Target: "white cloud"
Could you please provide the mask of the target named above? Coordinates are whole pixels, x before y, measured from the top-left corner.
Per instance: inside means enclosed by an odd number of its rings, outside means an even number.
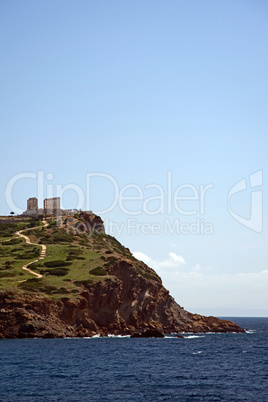
[[[172,252],[170,252],[169,255],[173,261],[179,264],[185,264],[185,261],[183,257],[181,256],[179,256]]]
[[[138,251],[133,253],[134,257],[144,262],[154,269],[159,271],[160,269],[164,270],[172,268],[172,270],[179,268],[181,265],[185,265],[187,263],[186,262],[183,257],[172,252],[169,253],[169,258],[161,261],[155,260],[151,258],[145,254],[141,252]]]
[[[159,261],[156,263],[158,267],[165,269],[166,268],[177,268],[181,266],[182,265],[186,264],[186,263],[183,257],[172,252],[170,252],[169,255],[169,259],[161,261]]]
[[[259,272],[218,274],[214,274],[212,269],[202,269],[199,263],[191,267],[187,264],[183,257],[172,252],[169,253],[169,257],[164,260],[155,260],[141,252],[134,252],[134,256],[143,261],[155,270],[162,279],[164,285],[179,304],[183,306],[189,311],[198,312],[211,310],[214,314],[217,309],[221,312],[235,310],[235,309],[246,312],[257,310],[262,310],[264,315],[268,316],[268,298],[267,294],[268,284],[268,270],[265,269]]]
[[[149,265],[151,262],[152,261],[150,257],[143,253],[138,251],[133,253],[134,257],[138,259],[139,260],[143,261],[144,263]]]
[[[255,310],[262,310],[267,317],[268,313],[268,298],[267,294],[268,282],[268,271],[264,270],[260,272],[252,273],[214,274],[208,272],[204,272],[194,269],[187,272],[174,272],[167,274],[167,272],[158,272],[162,279],[164,285],[170,292],[174,298],[188,310],[191,311],[194,306],[195,312],[199,312],[196,306],[200,306],[200,310],[219,309],[229,311],[233,309],[238,309],[245,312]]]

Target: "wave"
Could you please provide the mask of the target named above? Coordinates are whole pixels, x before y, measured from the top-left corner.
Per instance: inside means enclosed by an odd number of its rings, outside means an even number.
[[[130,338],[130,335],[118,335],[108,334],[108,338]]]
[[[206,336],[204,335],[191,335],[187,336],[184,336],[185,339],[202,338]]]

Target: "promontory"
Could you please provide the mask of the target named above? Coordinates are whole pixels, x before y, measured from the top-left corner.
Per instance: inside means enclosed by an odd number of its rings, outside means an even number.
[[[245,332],[242,328],[230,321],[189,313],[176,303],[155,271],[134,257],[131,252],[110,235],[106,234],[102,219],[91,212],[78,211],[74,214],[67,211],[58,215],[39,216],[31,217],[22,215],[18,216],[0,217],[0,338],[31,338],[90,337],[94,335],[105,336],[109,334],[131,335],[137,332],[148,331],[158,331],[165,334],[189,332],[195,333],[208,332]]]

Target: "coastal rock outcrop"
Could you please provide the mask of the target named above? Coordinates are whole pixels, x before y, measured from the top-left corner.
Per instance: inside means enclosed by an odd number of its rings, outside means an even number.
[[[131,334],[131,338],[163,338],[165,337],[164,333],[158,330],[149,329],[142,332]]]
[[[5,262],[1,269],[3,282],[0,288],[0,338],[20,338],[81,337],[97,335],[120,334],[131,335],[135,333],[146,334],[165,334],[188,332],[198,333],[203,332],[245,332],[239,326],[229,321],[189,313],[177,303],[162,284],[161,279],[154,270],[135,258],[128,249],[123,246],[113,237],[106,235],[102,219],[90,212],[82,212],[78,215],[66,216],[61,221],[64,227],[59,227],[53,217],[41,230],[35,227],[39,221],[28,221],[28,235],[33,237],[33,243],[28,244],[28,254],[23,254],[24,245],[16,246],[19,240],[15,238],[10,242],[2,241],[2,256],[14,255],[13,260]],[[30,258],[31,254],[34,260],[32,267],[42,274],[35,278],[21,279],[24,273],[12,268],[19,259]],[[48,262],[43,259],[36,260],[35,251],[36,242],[48,244],[48,248],[51,252]],[[16,221],[11,224],[3,227],[2,233],[7,237],[15,232],[12,228]],[[10,284],[13,279],[14,291]],[[60,260],[57,253],[64,258]]]
[[[124,260],[112,265],[109,272],[113,274],[113,278],[91,284],[85,284],[84,289],[77,300],[71,300],[65,297],[58,301],[50,300],[42,295],[5,293],[0,294],[0,337],[4,338],[63,337],[78,337],[91,336],[97,334],[103,335],[112,334],[132,334],[137,332],[150,331],[157,333],[208,332],[245,332],[239,326],[229,321],[189,313],[178,305],[161,283],[152,279],[148,279],[137,273],[132,263]]]

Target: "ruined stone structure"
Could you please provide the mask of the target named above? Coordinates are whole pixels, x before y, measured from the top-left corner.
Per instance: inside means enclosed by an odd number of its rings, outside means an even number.
[[[32,197],[27,200],[27,210],[23,213],[26,215],[34,215],[32,216],[38,215],[38,201],[36,197]]]
[[[27,200],[27,211],[33,210],[37,211],[38,209],[38,201],[36,197],[32,197]]]
[[[56,214],[60,213],[61,209],[60,208],[60,197],[56,197],[52,198],[46,199],[44,201],[44,214],[47,215]]]

